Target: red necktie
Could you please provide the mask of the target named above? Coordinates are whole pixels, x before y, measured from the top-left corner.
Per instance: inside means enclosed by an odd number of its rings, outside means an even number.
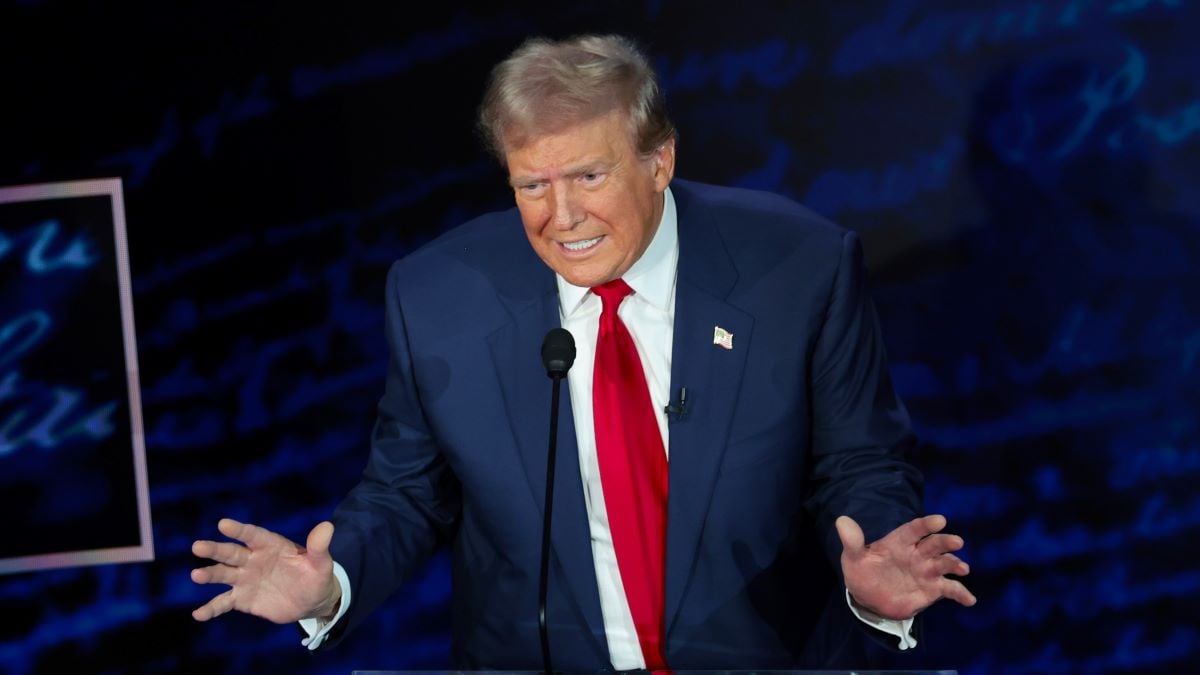
[[[617,312],[622,300],[633,291],[624,281],[618,279],[591,289],[603,302],[594,364],[593,407],[598,461],[606,509],[622,582],[648,670],[661,670],[667,668],[663,655],[662,637],[664,618],[665,554],[668,481],[668,462],[641,363],[633,339]]]

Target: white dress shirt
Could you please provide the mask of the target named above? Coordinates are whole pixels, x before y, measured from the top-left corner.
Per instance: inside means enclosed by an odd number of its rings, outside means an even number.
[[[618,670],[641,669],[645,664],[635,626],[622,584],[605,506],[596,448],[592,400],[593,367],[602,305],[601,299],[587,288],[574,286],[557,276],[561,323],[575,338],[576,359],[567,376],[576,431],[581,476],[588,518],[593,557],[606,636],[613,667]],[[618,315],[629,331],[638,351],[654,411],[662,411],[669,401],[676,272],[678,257],[677,221],[674,201],[668,189],[658,230],[646,251],[621,278],[634,290],[619,306]],[[656,415],[664,448],[669,458],[669,438],[666,413]]]
[[[593,556],[605,632],[614,670],[645,669],[645,662],[621,580],[606,512],[595,443],[592,397],[593,368],[602,302],[589,288],[573,286],[556,274],[561,325],[574,335],[577,359],[567,375]],[[662,219],[648,248],[622,278],[635,291],[621,303],[618,313],[630,333],[638,351],[654,410],[662,411],[670,399],[671,356],[679,248],[677,214],[670,188],[665,192]],[[313,618],[299,622],[309,636],[301,642],[315,650],[346,610],[350,601],[349,581],[343,568],[335,562],[335,574],[342,588],[343,597],[337,614],[327,625]],[[858,607],[847,594],[847,601],[853,613],[865,623],[899,638],[900,650],[917,645],[910,632],[913,619],[898,621],[886,620]],[[667,414],[656,415],[664,449],[670,455]]]

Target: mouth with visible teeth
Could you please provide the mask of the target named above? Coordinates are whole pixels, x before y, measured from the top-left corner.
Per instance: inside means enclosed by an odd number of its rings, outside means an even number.
[[[558,242],[561,248],[570,254],[575,254],[584,253],[595,247],[605,237],[602,235],[594,238],[572,242]]]

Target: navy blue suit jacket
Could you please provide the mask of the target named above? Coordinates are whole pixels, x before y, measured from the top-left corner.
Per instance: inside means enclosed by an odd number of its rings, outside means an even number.
[[[832,523],[841,513],[853,516],[873,540],[920,513],[921,476],[902,457],[912,438],[904,409],[892,390],[875,313],[866,295],[861,249],[856,237],[777,195],[673,181],[678,214],[679,258],[670,390],[688,389],[688,416],[670,422],[669,501],[664,655],[673,668],[861,666],[851,645],[862,633],[846,606],[838,562],[841,547]],[[389,274],[386,305],[391,364],[363,479],[336,511],[332,552],[352,581],[352,603],[338,634],[357,624],[424,564],[437,545],[453,548],[453,661],[461,668],[537,669],[541,667],[537,620],[538,575],[551,387],[538,353],[545,332],[560,324],[555,276],[531,249],[515,209],[474,219],[396,263]],[[548,620],[556,668],[594,671],[610,667],[595,576],[572,417],[568,407],[560,417]],[[732,351],[713,345],[714,325],[733,333]]]

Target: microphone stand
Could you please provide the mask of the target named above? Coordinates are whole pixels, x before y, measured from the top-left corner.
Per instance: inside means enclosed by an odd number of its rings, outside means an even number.
[[[550,559],[553,497],[556,459],[557,427],[561,383],[574,361],[576,353],[573,337],[570,332],[562,328],[553,328],[545,337],[541,351],[544,366],[553,383],[552,392],[545,499],[539,587],[538,622],[544,668],[546,675],[553,675],[547,623],[547,602]]]
[[[556,373],[550,376],[553,380],[546,485],[539,590],[538,620],[544,668],[547,675],[553,674],[546,618],[546,606],[547,602],[553,498],[556,455],[557,425],[561,382],[563,374]]]

